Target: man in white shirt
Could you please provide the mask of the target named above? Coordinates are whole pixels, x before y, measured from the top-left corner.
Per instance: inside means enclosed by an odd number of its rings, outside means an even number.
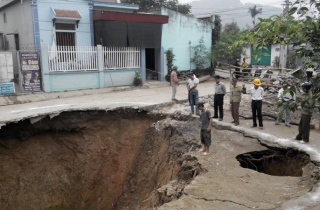
[[[295,94],[291,95],[290,92],[286,91],[288,90],[288,86],[287,84],[283,84],[282,87],[284,87],[280,89],[278,93],[278,99],[280,103],[282,103],[281,107],[279,109],[278,117],[276,123],[274,124],[278,125],[282,120],[282,118],[285,111],[286,118],[285,116],[285,125],[288,127],[290,127],[291,117],[291,112],[289,108],[285,106],[288,106],[288,104],[296,100]]]
[[[187,87],[187,88],[189,92],[190,103],[191,109],[191,114],[198,114],[199,113],[198,108],[199,95],[198,92],[197,87],[199,83],[199,79],[192,73],[189,74],[190,78],[189,80],[188,78]],[[194,111],[194,105],[196,108],[196,113]]]
[[[258,128],[263,129],[262,109],[262,102],[264,95],[264,90],[261,86],[261,82],[260,79],[256,78],[255,80],[254,78],[254,86],[252,87],[247,91],[246,90],[245,85],[243,85],[243,89],[242,91],[243,93],[247,93],[251,95],[252,102],[251,103],[252,112],[253,118],[253,126],[251,126],[252,128],[257,127],[257,123],[256,118],[258,114],[259,126],[260,127]]]

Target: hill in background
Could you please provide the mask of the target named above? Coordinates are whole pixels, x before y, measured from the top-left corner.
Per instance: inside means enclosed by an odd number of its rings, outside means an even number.
[[[222,26],[233,21],[237,22],[238,26],[242,29],[249,27],[253,28],[252,17],[248,11],[251,6],[257,5],[257,9],[262,8],[262,14],[256,15],[256,23],[259,22],[258,18],[267,18],[273,15],[278,15],[282,13],[282,9],[278,7],[273,6],[250,3],[243,4],[238,0],[200,0],[196,1],[193,1],[189,3],[192,7],[192,14],[197,17],[201,17],[213,15],[220,15],[222,20]]]

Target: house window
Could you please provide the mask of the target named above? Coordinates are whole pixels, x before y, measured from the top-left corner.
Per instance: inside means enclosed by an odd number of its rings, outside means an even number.
[[[7,23],[7,19],[5,11],[3,14],[3,19],[4,23]]]
[[[56,45],[59,46],[74,46],[76,45],[75,38],[76,37],[75,35],[76,31],[75,24],[56,23],[55,25],[56,31]]]

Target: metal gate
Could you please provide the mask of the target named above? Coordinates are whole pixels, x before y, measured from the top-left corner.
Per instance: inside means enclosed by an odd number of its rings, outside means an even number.
[[[263,49],[262,51],[256,59],[252,58],[251,60],[251,64],[254,65],[258,65],[271,66],[271,45],[270,45],[266,48],[268,49]],[[257,51],[252,48],[251,49],[251,55],[252,55]],[[260,58],[260,62],[258,61]]]

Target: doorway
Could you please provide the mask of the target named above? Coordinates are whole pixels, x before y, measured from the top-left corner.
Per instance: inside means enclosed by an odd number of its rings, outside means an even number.
[[[158,72],[156,68],[155,49],[153,48],[146,48],[146,72],[147,80],[158,80]]]

